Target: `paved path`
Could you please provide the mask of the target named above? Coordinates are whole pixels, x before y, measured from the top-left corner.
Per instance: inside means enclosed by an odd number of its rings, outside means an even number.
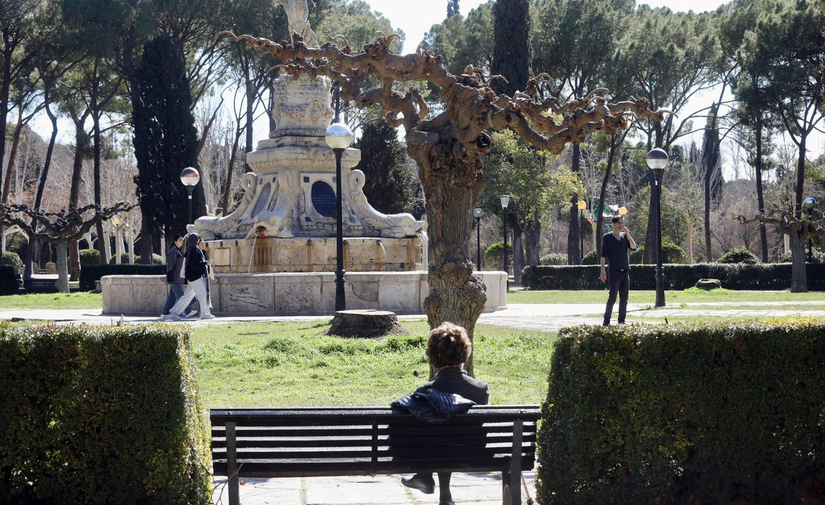
[[[400,476],[269,479],[243,479],[240,489],[241,504],[249,505],[434,505],[438,503],[437,494],[427,495],[406,488],[400,482]],[[478,322],[511,327],[551,331],[564,327],[582,324],[601,324],[604,304],[511,304],[506,309],[481,315]],[[628,309],[628,322],[639,318],[664,322],[664,318],[688,315],[701,315],[731,318],[796,316],[825,318],[825,302],[771,302],[769,311],[759,307],[759,303],[689,304],[692,308],[670,307],[655,309],[648,305],[629,304]],[[121,316],[103,315],[100,310],[35,310],[1,309],[0,320],[31,321],[56,321],[62,323],[110,324],[120,323],[129,324],[157,322],[159,318],[142,316]],[[496,474],[473,473],[469,474],[455,474],[452,481],[453,498],[457,504],[492,505],[501,503],[501,477]],[[191,320],[186,322],[195,326],[221,324],[242,321],[308,321],[328,318],[294,316],[296,317],[220,317],[210,320]],[[225,479],[220,478],[215,481],[214,504],[228,504]],[[525,473],[530,496],[535,497],[534,472]],[[423,315],[399,316],[401,320],[423,319]],[[805,305],[812,310],[795,310],[801,305]],[[523,503],[527,503],[527,495],[522,491]],[[788,305],[790,310],[780,308]]]

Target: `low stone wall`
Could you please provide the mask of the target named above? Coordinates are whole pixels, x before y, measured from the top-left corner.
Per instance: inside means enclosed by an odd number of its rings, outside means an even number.
[[[335,290],[335,273],[315,272],[309,273],[238,274],[219,274],[210,283],[213,311],[218,316],[261,316],[330,315],[334,314]],[[392,311],[398,314],[425,314],[423,304],[428,293],[427,272],[354,272],[346,274],[346,301],[348,309],[372,309]],[[104,314],[159,315],[167,295],[165,276],[106,276],[101,279]],[[485,271],[475,273],[483,279],[487,289],[486,313],[506,307],[506,280],[504,272]]]

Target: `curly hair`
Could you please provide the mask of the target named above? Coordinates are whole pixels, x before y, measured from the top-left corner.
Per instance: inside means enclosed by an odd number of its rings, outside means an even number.
[[[438,327],[431,331],[428,340],[426,353],[432,366],[436,368],[441,368],[447,366],[455,366],[465,363],[469,358],[472,351],[472,344],[464,328],[448,322],[444,322]]]

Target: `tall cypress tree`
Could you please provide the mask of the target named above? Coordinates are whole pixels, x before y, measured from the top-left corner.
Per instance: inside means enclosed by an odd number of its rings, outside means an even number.
[[[512,97],[516,91],[524,89],[531,73],[532,50],[530,38],[531,26],[529,11],[530,0],[497,0],[493,6],[494,22],[494,35],[495,41],[492,64],[491,73],[503,75],[510,83],[499,80],[493,81],[493,88],[498,94],[505,93]]]
[[[193,115],[190,110],[191,102],[190,86],[186,77],[184,61],[174,49],[171,39],[164,34],[145,44],[142,60],[137,68],[138,100],[134,105],[132,122],[134,129],[134,141],[139,175],[135,177],[136,190],[144,220],[143,233],[157,234],[162,231],[167,237],[184,231],[188,218],[188,202],[185,189],[179,179],[181,170],[189,166],[196,166],[198,140]],[[146,263],[150,262],[147,244],[143,242],[141,250],[141,260]],[[194,219],[198,214],[194,209],[202,209],[202,202],[196,200],[193,204]],[[141,237],[150,244],[151,237]],[[194,197],[199,200],[200,196],[198,191]]]
[[[420,184],[404,167],[404,148],[398,140],[396,130],[381,121],[364,126],[362,138],[353,146],[361,150],[361,160],[355,168],[364,172],[365,176],[364,193],[368,201],[375,209],[388,214],[408,212],[418,216],[424,213],[420,200],[415,197],[421,193]]]

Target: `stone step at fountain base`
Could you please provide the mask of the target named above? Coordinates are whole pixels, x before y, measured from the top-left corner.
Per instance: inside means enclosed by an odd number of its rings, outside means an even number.
[[[335,274],[330,272],[297,273],[243,274],[218,274],[210,283],[213,313],[219,316],[258,316],[333,315],[335,311]],[[347,309],[371,309],[389,311],[399,314],[425,314],[424,301],[428,294],[427,271],[410,272],[347,272],[345,287]],[[164,275],[152,276],[106,276],[101,279],[104,314],[159,315],[166,299],[168,287]],[[484,311],[489,312],[507,307],[505,272],[486,271],[476,273],[486,285],[487,300]]]

